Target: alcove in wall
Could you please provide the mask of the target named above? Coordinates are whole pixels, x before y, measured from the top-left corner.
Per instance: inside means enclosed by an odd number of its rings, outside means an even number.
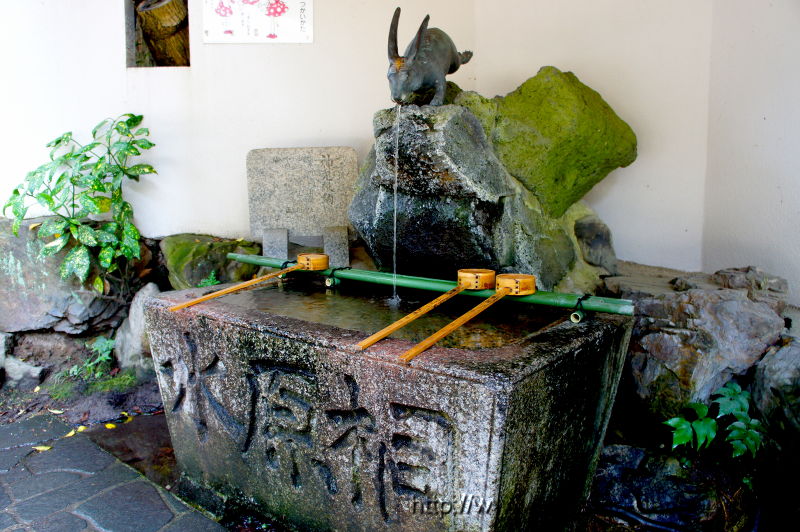
[[[126,46],[126,62],[128,67],[189,66],[189,18],[187,0],[123,0],[125,4]]]

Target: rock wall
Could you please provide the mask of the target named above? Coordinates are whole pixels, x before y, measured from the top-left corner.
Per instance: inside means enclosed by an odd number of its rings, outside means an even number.
[[[406,274],[450,278],[458,267],[479,267],[536,274],[540,289],[554,289],[560,285],[578,291],[593,289],[601,271],[589,265],[575,236],[576,219],[593,214],[575,203],[613,168],[630,164],[636,157],[636,140],[632,131],[595,92],[579,82],[573,74],[546,67],[508,96],[488,99],[450,87],[448,94],[454,104],[437,107],[411,105],[377,112],[373,122],[376,142],[360,173],[349,217],[380,269],[389,270],[393,268],[396,200],[397,271]],[[597,265],[613,269],[613,257]]]

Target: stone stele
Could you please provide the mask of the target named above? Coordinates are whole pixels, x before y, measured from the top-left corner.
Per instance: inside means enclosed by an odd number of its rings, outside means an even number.
[[[294,236],[321,236],[325,227],[348,227],[347,210],[357,176],[357,156],[355,150],[349,147],[306,147],[302,148],[271,148],[251,150],[247,156],[247,165],[250,223],[251,233],[254,239],[261,241],[264,231],[276,229],[288,229],[290,238]]]
[[[397,357],[413,343],[390,338],[362,353],[353,349],[364,333],[282,317],[219,298],[179,312],[168,312],[168,306],[203,292],[195,289],[168,293],[147,300],[145,314],[164,405],[178,463],[197,500],[213,492],[233,503],[243,503],[306,530],[552,530],[565,528],[585,500],[614,399],[630,333],[631,318],[599,314],[576,325],[565,319],[537,331],[525,331],[518,341],[496,348],[473,350],[434,347],[405,366]]]

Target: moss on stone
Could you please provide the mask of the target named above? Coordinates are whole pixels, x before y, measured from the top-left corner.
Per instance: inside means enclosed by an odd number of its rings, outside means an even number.
[[[207,235],[189,234],[177,234],[164,238],[160,245],[169,274],[170,282],[175,289],[185,289],[197,286],[201,280],[208,277],[212,272],[216,272],[217,279],[223,283],[247,280],[257,273],[258,266],[240,263],[226,259],[228,253],[252,254],[261,254],[261,248],[259,244],[242,240],[230,240]]]
[[[634,133],[627,123],[620,119],[598,93],[580,82],[574,74],[547,66],[506,96],[487,99],[475,93],[463,92],[456,97],[455,103],[467,107],[478,117],[499,158],[509,172],[537,196],[550,216],[559,217],[613,169],[631,164],[636,158],[637,141]]]

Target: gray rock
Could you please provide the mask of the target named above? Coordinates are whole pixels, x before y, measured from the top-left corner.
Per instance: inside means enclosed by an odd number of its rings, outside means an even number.
[[[250,221],[251,236],[259,240],[265,231],[276,229],[286,229],[290,240],[298,236],[319,236],[323,234],[323,228],[331,226],[348,226],[347,210],[358,173],[356,151],[349,147],[306,147],[302,148],[272,148],[252,150],[247,154],[247,167]]]
[[[160,291],[155,283],[148,283],[134,297],[127,317],[116,331],[115,340],[115,355],[120,369],[132,368],[139,374],[145,374],[153,371],[153,366],[148,337],[145,328],[143,309],[144,301],[147,297],[158,295]]]
[[[100,296],[92,289],[83,289],[74,278],[64,282],[59,276],[59,266],[68,249],[52,257],[44,258],[38,255],[43,245],[28,227],[43,220],[24,220],[19,232],[19,237],[14,237],[11,231],[11,220],[0,218],[0,331],[10,332],[31,331],[47,329],[73,334],[116,327],[122,319],[125,306],[115,299]]]
[[[766,304],[749,300],[745,292],[725,289],[712,291],[694,289],[636,301],[637,319],[630,356],[632,374],[639,396],[647,401],[652,411],[663,416],[676,415],[682,406],[689,402],[708,402],[710,395],[734,375],[745,373],[779,337],[784,327],[783,319]]]
[[[800,442],[800,338],[789,336],[782,339],[781,344],[771,349],[757,365],[752,397],[755,405],[761,413],[771,432],[789,437],[796,443]]]
[[[381,269],[391,270],[393,262],[395,165],[397,165],[397,271],[406,274],[451,278],[458,267],[484,267],[502,271],[518,271],[537,274],[540,288],[551,289],[565,274],[575,261],[575,248],[563,228],[544,214],[538,200],[508,173],[495,155],[477,118],[466,108],[454,105],[421,108],[412,105],[403,107],[399,121],[394,110],[379,111],[374,117],[375,145],[362,169],[349,213],[351,222],[365,242],[369,252]]]
[[[6,355],[3,360],[3,366],[5,379],[3,386],[25,390],[31,390],[41,383],[43,376],[43,368],[23,361],[11,355]]]
[[[576,221],[574,228],[584,260],[590,264],[602,267],[612,274],[616,275],[617,271],[617,259],[613,248],[610,228],[596,216],[586,216]]]
[[[17,335],[15,347],[13,353],[16,358],[40,369],[42,378],[68,370],[72,365],[81,363],[91,355],[83,340],[76,339],[61,333],[26,333]]]
[[[717,469],[704,469],[697,465],[686,468],[673,456],[655,454],[645,449],[623,445],[610,445],[603,449],[594,479],[590,503],[591,511],[589,530],[747,530],[754,510],[754,502],[750,490],[741,489],[741,481],[726,477]]]
[[[232,498],[244,497],[267,513],[277,514],[301,528],[320,530],[562,530],[573,519],[585,498],[615,395],[630,329],[630,317],[600,315],[576,325],[566,321],[536,330],[522,329],[503,346],[483,349],[432,348],[406,365],[397,359],[413,342],[390,338],[371,348],[368,356],[353,352],[354,343],[367,334],[269,313],[279,299],[285,312],[289,292],[261,291],[258,307],[246,299],[218,299],[175,313],[166,307],[194,296],[195,289],[147,300],[145,313],[170,432],[181,472],[198,484]],[[294,294],[294,304],[303,309],[309,304],[306,296]]]

